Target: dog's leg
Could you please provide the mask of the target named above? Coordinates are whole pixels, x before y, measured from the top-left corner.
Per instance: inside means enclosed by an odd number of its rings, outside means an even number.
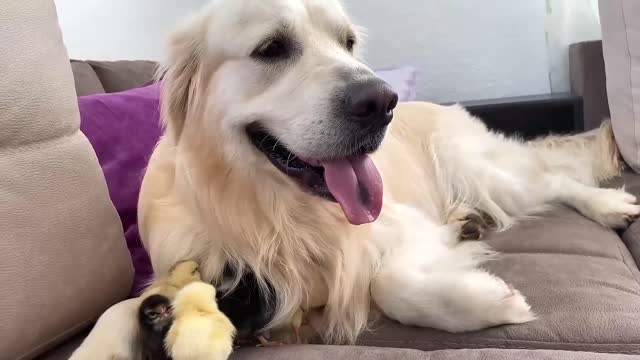
[[[372,295],[379,308],[388,316],[406,325],[429,327],[451,332],[460,332],[473,331],[504,324],[524,323],[536,319],[524,297],[516,290],[497,277],[479,269],[435,272],[427,273],[413,269],[403,269],[397,268],[384,271],[372,282]]]
[[[476,168],[482,175],[483,181],[474,183],[480,206],[498,219],[507,219],[503,224],[508,223],[510,217],[516,217],[537,212],[551,204],[563,204],[573,207],[585,216],[607,227],[620,228],[626,226],[631,219],[637,218],[640,214],[640,206],[636,205],[637,198],[621,189],[608,189],[596,187],[594,179],[590,179],[586,176],[578,176],[573,173],[571,167],[566,168],[561,165],[570,160],[562,158],[568,155],[562,153],[563,149],[555,149],[558,154],[551,152],[543,157],[538,154],[536,149],[514,144],[502,144],[512,148],[511,154],[521,151],[517,164],[507,150],[489,160],[488,158],[477,159],[476,163],[481,163],[485,166]]]
[[[514,224],[516,218],[540,212],[552,204],[562,203],[573,207],[586,216],[606,226],[617,227],[624,226],[627,220],[640,214],[640,208],[636,206],[634,197],[620,190],[601,189],[596,186],[604,180],[616,176],[622,166],[609,122],[600,128],[591,132],[572,136],[551,136],[528,142],[524,142],[488,132],[486,128],[477,126],[480,122],[459,109],[451,108],[451,120],[443,128],[446,136],[441,135],[437,137],[447,141],[436,141],[434,147],[451,189],[447,192],[455,195],[452,199],[462,198],[462,202],[487,213],[494,219],[501,231]]]
[[[71,355],[70,360],[139,360],[141,357],[141,350],[139,345],[137,316],[138,308],[141,302],[140,298],[126,300],[114,305],[103,313],[87,337],[76,351]]]
[[[386,315],[404,324],[436,328],[452,332],[471,331],[502,324],[510,324],[531,321],[534,317],[524,297],[501,279],[477,268],[479,264],[493,254],[483,242],[463,242],[455,244],[451,239],[457,235],[449,226],[436,224],[410,208],[398,207],[396,219],[403,219],[400,223],[378,224],[385,228],[376,233],[386,236],[391,248],[382,255],[380,267],[371,283],[371,293],[375,303]]]
[[[611,189],[599,188],[585,185],[563,175],[549,175],[548,184],[548,188],[552,197],[557,201],[573,207],[585,216],[605,226],[615,228],[624,228],[634,219],[640,215],[640,207],[635,196],[620,189]]]
[[[495,230],[496,225],[490,217],[484,213],[463,207],[450,215],[446,223],[452,225],[457,235],[456,240],[462,241],[469,240],[482,240],[488,231]]]

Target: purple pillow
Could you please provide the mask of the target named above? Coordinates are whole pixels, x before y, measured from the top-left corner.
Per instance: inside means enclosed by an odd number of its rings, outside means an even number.
[[[141,243],[137,225],[137,203],[142,179],[150,156],[161,134],[159,104],[159,84],[153,84],[148,86],[118,93],[90,95],[78,98],[81,121],[81,131],[86,135],[93,147],[105,176],[111,199],[120,217],[135,271],[134,283],[131,294],[135,296],[152,276],[152,270],[149,258]]]
[[[150,156],[161,135],[160,118],[160,83],[154,83],[147,86],[117,93],[88,95],[78,98],[81,121],[81,130],[89,140],[95,151],[105,176],[111,199],[120,217],[135,271],[134,283],[131,294],[136,296],[153,275],[149,257],[142,245],[138,231],[137,220],[137,203],[142,180]],[[376,74],[391,84],[399,94],[400,101],[415,101],[417,70],[410,67],[401,67],[376,71]]]

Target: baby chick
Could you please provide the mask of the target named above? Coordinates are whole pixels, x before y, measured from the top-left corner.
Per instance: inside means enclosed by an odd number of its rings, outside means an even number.
[[[229,318],[236,328],[239,340],[248,341],[256,339],[260,342],[260,346],[268,346],[281,345],[278,343],[273,343],[267,340],[262,330],[272,319],[275,311],[275,296],[273,288],[268,283],[266,290],[261,288],[253,272],[248,272],[244,273],[239,283],[232,289],[234,274],[230,267],[226,267],[224,275],[224,279],[222,283],[218,288],[218,305],[221,311]]]
[[[233,341],[236,331],[232,323],[218,308],[216,301],[216,291],[212,285],[201,282],[194,282],[189,284],[177,293],[173,305],[173,311],[174,321],[166,337],[166,347],[171,357],[175,360],[227,360],[232,351],[233,347]]]
[[[170,360],[165,348],[165,338],[172,324],[173,319],[170,300],[166,297],[162,295],[152,295],[143,300],[139,308],[138,315],[138,320],[140,327],[140,332],[142,352],[142,360]]]
[[[303,309],[301,307],[294,315],[292,320],[291,323],[291,327],[295,337],[295,343],[298,344],[302,344],[301,329],[304,324],[305,317],[305,313]]]
[[[140,332],[143,360],[166,360],[171,358],[166,353],[164,342],[167,333],[172,323],[173,319],[171,308],[171,301],[179,290],[186,285],[201,279],[197,262],[192,261],[183,261],[174,265],[166,278],[161,278],[155,279],[152,285],[145,290],[141,297],[143,300],[138,310],[138,321]]]
[[[165,296],[171,300],[174,299],[178,291],[186,285],[193,282],[201,281],[201,277],[198,263],[189,260],[180,262],[174,265],[166,278],[157,278],[143,293],[141,297],[145,298],[151,295],[159,294]]]

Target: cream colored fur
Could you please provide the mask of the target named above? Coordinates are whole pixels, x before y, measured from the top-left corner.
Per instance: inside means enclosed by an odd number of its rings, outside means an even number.
[[[200,263],[203,280],[218,283],[226,261],[239,269],[250,269],[261,279],[272,283],[278,294],[278,312],[269,327],[286,326],[299,307],[322,309],[321,332],[327,342],[352,343],[367,326],[373,306],[401,323],[431,327],[454,332],[476,330],[491,326],[529,321],[536,318],[521,293],[478,266],[493,254],[482,242],[457,242],[460,220],[474,210],[488,213],[502,231],[515,223],[519,217],[533,215],[555,204],[566,204],[605,226],[619,227],[640,213],[634,197],[622,190],[597,188],[598,183],[619,173],[621,167],[609,123],[593,133],[524,142],[489,132],[483,124],[460,107],[418,103],[399,104],[386,139],[373,158],[384,179],[384,206],[380,218],[372,224],[354,227],[348,223],[338,205],[306,194],[250,144],[243,129],[249,122],[265,118],[291,150],[299,154],[313,153],[315,138],[299,139],[318,130],[312,127],[325,117],[326,95],[334,88],[334,68],[369,71],[364,64],[343,49],[334,30],[353,27],[337,1],[293,0],[217,0],[199,14],[185,22],[173,37],[164,78],[163,112],[167,130],[150,160],[139,203],[140,232],[156,272],[162,276],[178,261],[192,258]],[[247,58],[255,44],[284,18],[304,41],[304,56],[275,78],[263,74],[264,70]],[[131,327],[134,319],[122,319],[120,327]]]

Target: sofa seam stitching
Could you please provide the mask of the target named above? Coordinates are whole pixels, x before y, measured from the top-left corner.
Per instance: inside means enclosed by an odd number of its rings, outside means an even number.
[[[567,349],[544,349],[532,347],[512,345],[503,345],[480,343],[471,343],[467,342],[463,343],[453,342],[437,342],[414,340],[405,341],[401,340],[365,340],[361,342],[366,345],[368,344],[385,343],[406,343],[427,344],[431,344],[435,343],[444,345],[457,346],[471,346],[482,347],[482,349],[490,348],[503,349],[539,350],[550,350],[582,352],[587,351],[597,353],[609,353],[613,351],[618,354],[640,354],[640,350],[619,350],[614,348],[614,346],[638,346],[640,343],[616,344],[605,344],[601,345],[604,349],[573,350]],[[540,343],[552,345],[593,345],[597,346],[600,344],[580,343],[568,343],[546,342],[538,342]],[[476,350],[479,348],[466,348],[462,347],[461,349],[469,349]],[[437,349],[440,350],[448,350],[446,349]],[[610,350],[606,348],[611,347]]]
[[[86,328],[93,323],[95,323],[95,320],[91,319],[80,322],[72,328],[49,339],[34,348],[19,356],[17,359],[25,359],[29,356],[40,353],[41,349],[49,347],[52,343],[56,343],[60,338],[67,338],[69,334],[76,334],[80,332],[84,328]]]
[[[611,343],[609,342],[605,343],[583,342],[559,342],[553,341],[531,340],[521,340],[490,338],[477,337],[473,339],[474,343],[466,342],[462,343],[446,341],[414,340],[405,341],[403,340],[361,340],[364,342],[405,342],[428,343],[434,343],[453,344],[462,345],[466,344],[471,345],[484,345],[475,342],[479,341],[486,341],[517,342],[521,342],[541,344],[571,345],[600,345],[605,347],[614,346],[640,346],[640,343],[632,342],[634,343]],[[500,344],[495,346],[501,346]]]

